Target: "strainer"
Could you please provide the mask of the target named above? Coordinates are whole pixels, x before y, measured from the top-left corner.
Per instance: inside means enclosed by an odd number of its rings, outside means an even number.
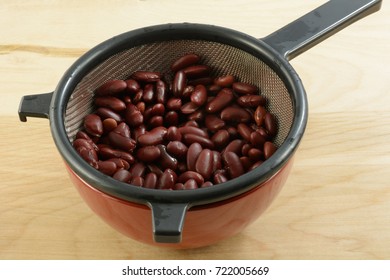
[[[190,226],[192,222],[190,212],[208,208],[215,210],[220,204],[233,206],[243,199],[240,207],[247,203],[248,197],[257,193],[261,207],[251,205],[252,210],[236,209],[236,216],[228,217],[220,216],[227,223],[237,222],[237,227],[214,238],[212,232],[215,228],[205,226],[183,234],[188,243],[185,247],[206,245],[220,238],[233,234],[251,222],[255,218],[240,216],[240,211],[246,215],[251,216],[250,211],[258,215],[270,204],[284,180],[281,174],[289,168],[291,159],[296,150],[303,135],[307,120],[308,111],[305,91],[299,77],[288,61],[334,33],[355,21],[379,9],[381,4],[379,0],[336,0],[330,1],[281,29],[260,40],[234,30],[210,25],[187,23],[158,25],[127,32],[104,42],[92,49],[75,62],[64,75],[53,93],[25,96],[22,101],[19,110],[20,119],[25,122],[27,116],[49,118],[53,138],[82,196],[96,213],[119,230],[141,241],[151,242],[152,233],[142,233],[142,220],[131,226],[131,220],[136,220],[135,215],[130,208],[146,209],[153,218],[143,217],[143,223],[149,223],[153,230],[153,241],[164,243],[176,243],[182,240],[183,224]],[[211,66],[213,76],[235,75],[241,81],[257,85],[265,97],[269,100],[267,109],[276,116],[278,125],[278,134],[275,141],[279,148],[273,156],[256,169],[228,182],[211,187],[194,190],[180,191],[152,190],[129,185],[115,180],[101,173],[90,166],[78,155],[72,145],[76,133],[82,125],[83,118],[95,109],[93,105],[94,89],[109,79],[125,79],[136,70],[160,71],[170,80],[169,65],[184,54],[193,52],[201,56],[204,64]],[[130,205],[123,214],[119,208],[124,205]],[[203,238],[207,241],[195,241]],[[109,211],[114,207],[115,211]]]

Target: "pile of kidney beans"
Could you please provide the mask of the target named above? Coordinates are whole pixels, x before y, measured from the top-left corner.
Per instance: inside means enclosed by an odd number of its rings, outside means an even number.
[[[136,71],[126,80],[108,80],[94,91],[94,103],[96,110],[84,118],[83,127],[77,134],[73,144],[79,155],[93,167],[105,174],[123,182],[152,189],[186,190],[212,186],[240,176],[260,165],[278,149],[272,141],[277,132],[277,123],[275,117],[265,109],[266,100],[256,86],[238,81],[237,77],[230,75],[219,77],[210,77],[210,67],[200,63],[201,58],[195,54],[187,54],[172,63],[171,70],[174,78],[170,81],[165,80],[161,72]]]

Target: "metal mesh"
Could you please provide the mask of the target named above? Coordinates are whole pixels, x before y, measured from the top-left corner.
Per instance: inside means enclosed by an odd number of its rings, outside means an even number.
[[[278,134],[275,139],[276,145],[281,145],[286,138],[293,123],[294,112],[293,103],[285,84],[271,68],[261,60],[246,52],[237,48],[219,43],[199,40],[172,40],[142,45],[117,53],[102,63],[83,78],[75,89],[68,102],[65,117],[65,126],[70,142],[82,125],[83,118],[94,110],[93,103],[93,91],[107,80],[114,79],[125,79],[137,70],[161,71],[168,80],[172,79],[169,68],[172,62],[186,53],[196,53],[202,57],[202,63],[209,65],[213,70],[212,75],[216,77],[229,74],[233,75],[243,82],[251,83],[258,86],[261,90],[261,94],[267,98],[268,102],[267,109],[275,115],[278,125]]]

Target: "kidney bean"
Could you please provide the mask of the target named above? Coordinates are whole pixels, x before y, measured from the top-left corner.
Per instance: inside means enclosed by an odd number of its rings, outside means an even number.
[[[153,162],[159,159],[161,155],[161,152],[159,148],[155,146],[146,146],[138,149],[137,154],[137,158],[142,161],[148,163]]]
[[[228,144],[224,150],[224,153],[231,152],[235,153],[236,154],[240,154],[240,153],[242,150],[242,148],[245,143],[243,140],[239,139],[235,139]]]
[[[194,90],[190,97],[192,103],[193,103],[198,106],[202,106],[207,100],[207,90],[205,86],[200,84],[198,85],[196,85]]]
[[[108,108],[103,107],[99,107],[95,112],[95,114],[96,114],[102,118],[102,119],[111,118],[118,122],[120,122],[122,121],[122,117],[117,113]]]
[[[257,125],[257,126],[261,127],[263,124],[265,116],[267,112],[265,108],[264,107],[260,105],[261,106],[258,106],[254,114],[254,119]]]
[[[163,169],[169,169],[176,170],[178,165],[178,163],[177,159],[173,157],[167,152],[166,147],[165,145],[160,145],[162,144],[156,146],[160,149],[160,151],[161,155],[159,161],[159,163]]]
[[[235,92],[241,94],[252,95],[258,93],[258,88],[255,86],[251,84],[240,82],[236,82],[232,84],[232,87]]]
[[[94,147],[94,143],[86,139],[80,138],[78,138],[73,141],[73,147],[77,150],[81,147],[85,147],[86,149],[90,149],[96,151]]]
[[[103,173],[109,176],[113,175],[116,172],[117,168],[116,164],[114,162],[110,161],[98,161],[97,164],[98,168],[97,169]]]
[[[230,139],[230,136],[228,131],[224,129],[218,131],[212,136],[211,140],[214,144],[216,148],[221,150],[222,149],[227,145]]]
[[[210,95],[216,95],[222,88],[221,86],[214,84],[209,85],[207,86],[207,90]]]
[[[146,175],[144,180],[143,185],[145,188],[154,189],[155,189],[157,185],[158,177],[155,173],[151,172]]]
[[[143,89],[139,89],[135,94],[133,98],[131,100],[130,99],[128,103],[133,103],[135,104],[142,101],[143,97]]]
[[[183,126],[188,126],[195,127],[199,128],[200,127],[197,121],[193,120],[191,120],[186,122],[185,122]]]
[[[186,82],[187,78],[185,73],[182,71],[178,71],[175,75],[172,86],[172,91],[175,97],[181,97],[186,86]]]
[[[208,138],[208,133],[201,129],[197,127],[193,126],[183,126],[178,128],[179,132],[183,135],[188,134],[195,134],[204,137]]]
[[[194,66],[189,66],[183,69],[182,71],[185,73],[186,77],[191,79],[196,78],[203,77],[208,75],[210,71],[210,67],[206,65],[192,65]]]
[[[113,131],[114,132],[124,137],[129,138],[131,137],[131,132],[129,126],[124,122],[123,122],[118,125],[117,126]]]
[[[132,79],[127,79],[129,80],[125,80],[127,86],[127,90],[131,93],[135,93],[139,91],[141,87],[140,87],[139,83],[136,80]]]
[[[204,179],[208,180],[211,176],[213,172],[214,162],[213,152],[209,149],[203,149],[199,155],[195,164],[195,171],[202,175]]]
[[[128,170],[130,168],[130,164],[127,161],[120,158],[111,158],[106,161],[111,161],[115,163],[117,167],[117,170],[123,169]]]
[[[221,154],[217,151],[213,150],[215,151],[211,151],[213,152],[213,166],[212,170],[213,168],[213,173],[217,170],[222,168],[222,159]]]
[[[99,96],[107,95],[111,95],[119,93],[123,91],[127,88],[127,85],[125,81],[121,80],[113,79],[115,80],[111,80],[107,81],[100,86],[95,90],[95,94]]]
[[[194,112],[190,114],[189,114],[187,119],[189,120],[193,120],[199,122],[203,121],[203,120],[205,116],[205,112],[201,109],[199,109]]]
[[[254,148],[253,148],[248,151],[248,157],[254,162],[256,162],[262,159],[263,157],[263,152],[261,150]]]
[[[160,72],[142,71],[135,71],[131,76],[131,78],[137,81],[142,82],[150,83],[151,82],[156,82],[161,79],[162,76]]]
[[[149,121],[149,126],[153,128],[156,127],[161,127],[164,123],[164,118],[161,116],[153,116]]]
[[[250,143],[251,143],[253,147],[258,148],[262,148],[267,139],[257,131],[255,131],[251,133],[250,138]]]
[[[190,145],[194,143],[198,143],[204,148],[214,149],[214,143],[208,138],[195,134],[184,134],[183,137],[183,142],[188,145]]]
[[[150,171],[150,172],[155,173],[158,177],[162,175],[163,173],[163,171],[155,164],[148,164],[147,166]]]
[[[113,131],[111,131],[108,135],[109,142],[115,147],[123,150],[129,152],[133,151],[136,146],[136,141],[133,139],[125,137]]]
[[[127,104],[125,114],[125,119],[127,124],[132,127],[136,127],[142,124],[144,118],[142,114],[137,107],[133,104]]]
[[[130,170],[129,170],[133,177],[136,176],[143,177],[146,171],[146,165],[142,162],[135,162],[130,168]]]
[[[238,98],[237,101],[238,104],[243,107],[256,107],[260,105],[263,106],[265,105],[266,101],[264,97],[260,95],[243,95]]]
[[[197,182],[193,179],[189,179],[188,181],[184,183],[184,189],[187,190],[193,190],[198,188],[198,186]]]
[[[96,97],[94,101],[95,105],[99,107],[106,107],[113,110],[114,111],[118,112],[122,111],[126,109],[126,104],[120,99],[116,97],[112,96],[105,96],[103,97]]]
[[[244,170],[249,170],[252,165],[252,162],[250,158],[246,156],[242,156],[244,157],[240,157],[240,159],[241,163],[244,168]]]
[[[182,69],[192,65],[196,64],[200,61],[200,57],[198,55],[194,54],[188,54],[179,58],[175,61],[172,63],[171,67],[170,67],[173,72],[176,72]]]
[[[96,151],[93,149],[86,148],[85,146],[81,146],[76,149],[76,150],[81,157],[90,165],[96,169],[98,168],[98,157]]]
[[[144,183],[144,179],[140,176],[135,176],[130,180],[130,184],[133,184],[131,185],[142,187]]]
[[[221,87],[231,87],[232,85],[235,81],[235,77],[232,75],[227,75],[225,76],[219,77],[214,80],[214,84],[215,84]]]
[[[251,133],[254,132],[252,128],[251,128],[247,125],[244,123],[239,123],[237,126],[238,133],[240,134],[243,139],[249,142],[251,141]]]
[[[269,141],[268,141],[264,143],[264,155],[265,159],[268,159],[269,158],[276,152],[277,148],[275,144]]]
[[[204,188],[213,186],[214,185],[211,181],[207,181],[203,183],[200,187],[200,188]]]
[[[182,92],[182,97],[186,98],[190,97],[193,92],[195,88],[193,85],[189,85],[187,84],[184,89],[183,94]]]
[[[231,178],[235,178],[241,176],[245,172],[239,157],[238,157],[236,153],[232,152],[228,152],[224,154],[224,158],[225,166]]]
[[[156,83],[155,95],[156,97],[156,102],[163,104],[165,104],[167,100],[167,87],[165,82],[161,80],[158,80]]]
[[[242,108],[238,107],[228,106],[230,107],[227,107],[222,111],[220,116],[222,120],[234,123],[244,123],[249,122],[252,118],[251,114],[247,111]]]
[[[168,111],[164,117],[164,122],[166,125],[167,126],[177,126],[179,123],[179,116],[177,112],[173,111]]]
[[[114,119],[110,118],[106,118],[108,119],[104,119],[102,123],[103,123],[103,131],[107,133],[108,132],[112,131],[113,130],[117,127],[118,124],[117,123]]]
[[[199,185],[203,184],[204,180],[203,176],[199,173],[194,171],[185,171],[178,177],[177,181],[181,183],[185,183],[187,181],[191,179],[195,180],[198,185]]]
[[[168,110],[172,110],[176,111],[180,110],[180,109],[182,105],[182,99],[178,98],[169,98],[167,102],[166,107]]]
[[[264,122],[265,128],[270,136],[272,137],[276,136],[277,132],[277,123],[275,118],[274,115],[268,112],[267,112],[264,118]]]
[[[191,114],[195,112],[197,109],[198,111],[199,105],[198,107],[195,103],[191,102],[188,102],[183,105],[182,105],[181,109],[180,109],[183,114]]]
[[[138,143],[142,146],[157,145],[162,143],[167,132],[167,129],[164,127],[160,126],[160,127],[153,128],[153,129],[138,137]]]
[[[176,183],[174,186],[174,190],[184,190],[185,188],[184,189],[184,184],[182,183]]]
[[[99,150],[98,154],[104,158],[107,159],[114,158],[118,158],[122,159],[126,161],[130,164],[134,163],[135,161],[134,156],[129,153],[119,150],[108,147],[100,147]]]
[[[202,150],[202,146],[199,143],[195,142],[194,143],[190,145],[187,154],[187,169],[190,171],[194,171],[196,170],[195,165],[198,157]]]
[[[227,126],[226,129],[227,130],[229,134],[231,139],[236,139],[239,135],[239,134],[236,128],[232,126]]]
[[[133,139],[135,139],[138,143],[138,140],[139,136],[140,136],[146,133],[146,130],[145,125],[141,124],[141,125],[133,129]]]
[[[154,85],[152,84],[147,84],[144,86],[143,95],[143,101],[147,103],[150,103],[154,101],[154,95],[155,97],[154,89]]]
[[[202,85],[207,86],[211,84],[212,84],[213,80],[211,77],[203,77],[194,79],[188,81],[188,85],[196,86],[197,85]]]
[[[160,177],[157,183],[157,189],[173,189],[176,183],[177,177],[176,173],[172,170],[170,169],[166,169]]]
[[[112,177],[117,180],[123,182],[129,182],[131,180],[132,176],[132,175],[128,170],[124,169],[119,169],[114,173]]]
[[[97,136],[100,137],[103,133],[103,126],[101,118],[98,115],[94,114],[88,114],[84,119],[84,127],[87,133],[88,133],[93,136]]]
[[[175,126],[170,126],[167,131],[165,138],[166,140],[171,141],[181,141],[182,137],[182,135],[178,128]]]
[[[231,103],[234,97],[232,89],[224,88],[217,95],[217,96],[207,103],[205,108],[206,112],[211,113],[215,113],[220,111],[226,107],[229,103]]]
[[[208,130],[212,132],[216,132],[225,127],[225,122],[216,115],[210,114],[209,114],[205,116],[205,125]]]
[[[228,181],[228,178],[224,175],[220,173],[216,173],[215,175],[214,173],[213,180],[215,184],[220,184]]]
[[[179,141],[170,141],[166,147],[167,148],[167,152],[177,158],[185,158],[186,154],[187,154],[188,148],[186,145]]]
[[[247,156],[250,149],[253,148],[251,144],[246,143],[246,144],[243,145],[241,150],[241,154],[244,156]]]

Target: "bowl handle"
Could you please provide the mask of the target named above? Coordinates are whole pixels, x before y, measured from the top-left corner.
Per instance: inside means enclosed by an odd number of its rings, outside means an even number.
[[[169,203],[148,203],[152,211],[153,233],[154,241],[158,243],[180,243],[182,239],[182,232],[185,216],[189,205],[186,203],[181,204]]]
[[[31,95],[27,95],[22,98],[19,108],[18,112],[20,121],[25,122],[27,121],[27,117],[49,118],[50,105],[53,93],[54,92],[48,93]]]
[[[272,47],[287,59],[290,60],[307,50],[344,28],[358,20],[380,9],[382,0],[331,0],[282,28],[276,31],[261,40]]]

